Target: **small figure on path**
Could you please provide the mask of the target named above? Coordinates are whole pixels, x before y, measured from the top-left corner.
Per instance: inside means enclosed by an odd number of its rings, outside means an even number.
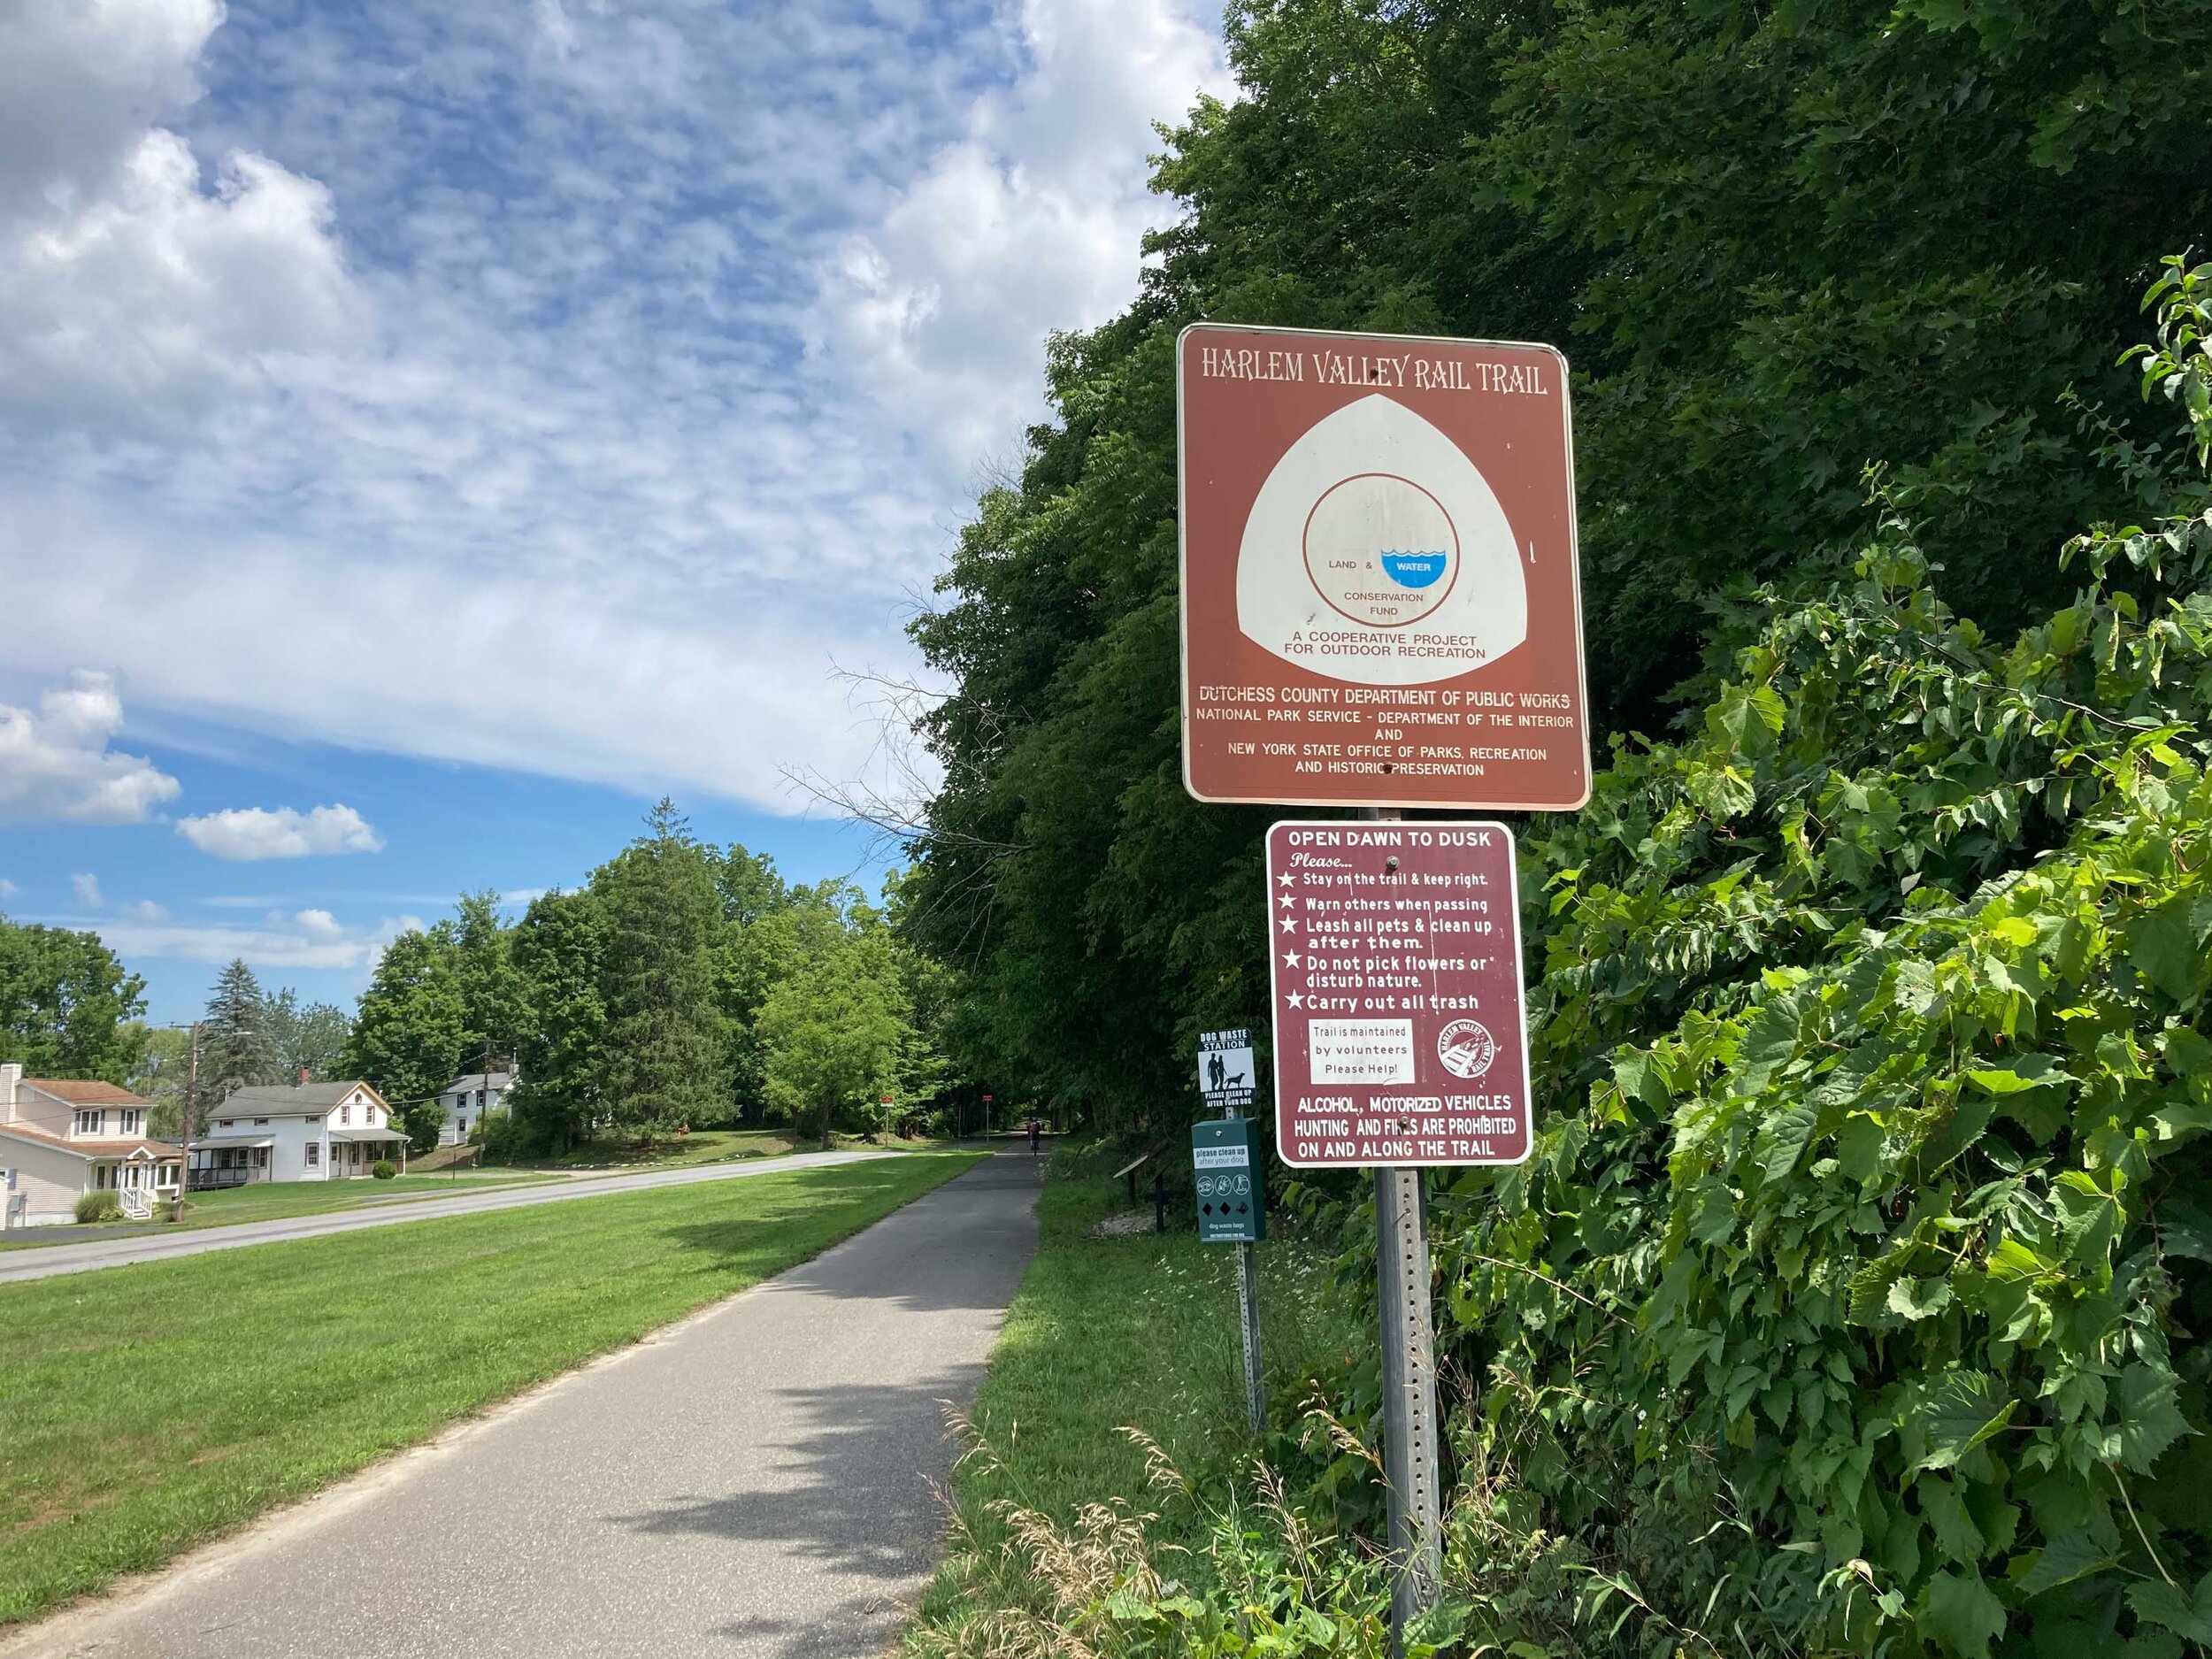
[[[1041,1132],[1041,1126],[1039,1119],[1033,1116],[1027,1122],[1030,1147],[1033,1157],[1040,1150]]]

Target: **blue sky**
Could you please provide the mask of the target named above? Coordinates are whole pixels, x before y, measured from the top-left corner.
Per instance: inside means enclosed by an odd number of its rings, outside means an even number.
[[[0,0],[0,910],[97,928],[152,985],[153,1018],[188,1017],[229,954],[314,996],[349,997],[395,929],[436,916],[461,887],[515,892],[577,879],[624,841],[653,798],[672,793],[704,835],[765,849],[801,879],[877,867],[866,835],[823,814],[794,774],[863,784],[906,806],[929,784],[836,671],[918,680],[904,633],[979,481],[1007,464],[1036,413],[1045,334],[1110,316],[1134,290],[1140,234],[1162,211],[1144,190],[1152,125],[1227,87],[1210,0],[822,1],[803,7],[680,0]]]

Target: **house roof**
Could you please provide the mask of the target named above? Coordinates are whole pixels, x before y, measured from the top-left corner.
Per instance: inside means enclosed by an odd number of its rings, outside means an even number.
[[[331,1131],[328,1139],[334,1142],[388,1142],[403,1141],[408,1138],[403,1133],[386,1128],[337,1129]]]
[[[355,1090],[368,1087],[358,1079],[308,1084],[303,1086],[254,1086],[237,1089],[214,1110],[227,1115],[317,1112],[334,1108]]]
[[[505,1071],[466,1074],[449,1082],[441,1093],[450,1094],[457,1091],[483,1088],[503,1090],[511,1086],[515,1074]]]
[[[12,1136],[88,1160],[127,1156],[143,1153],[158,1162],[180,1158],[180,1149],[173,1143],[140,1137],[71,1140],[21,1124],[0,1125],[0,1136]]]
[[[36,1079],[26,1077],[20,1080],[22,1085],[77,1105],[88,1106],[112,1105],[150,1107],[153,1102],[104,1080],[88,1079]]]

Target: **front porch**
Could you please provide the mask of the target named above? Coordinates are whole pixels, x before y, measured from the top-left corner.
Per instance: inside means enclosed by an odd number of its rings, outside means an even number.
[[[271,1180],[270,1156],[273,1137],[236,1145],[202,1145],[192,1148],[189,1188],[201,1191],[237,1187]]]
[[[329,1178],[334,1179],[371,1176],[377,1163],[388,1159],[396,1163],[400,1173],[404,1173],[408,1143],[406,1134],[386,1127],[333,1130],[329,1136]]]

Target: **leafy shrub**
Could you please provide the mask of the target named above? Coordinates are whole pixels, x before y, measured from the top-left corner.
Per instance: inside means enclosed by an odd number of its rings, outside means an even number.
[[[390,1159],[380,1159],[373,1165],[372,1171],[373,1178],[379,1180],[389,1180],[396,1178],[398,1171],[397,1167]]]
[[[481,1146],[483,1159],[488,1163],[507,1163],[535,1154],[530,1125],[518,1119],[506,1109],[495,1109],[483,1113],[471,1136],[472,1141]]]
[[[1517,1171],[1465,1172],[1440,1195],[1435,1222],[1443,1340],[1486,1386],[1462,1446],[1506,1491],[1514,1540],[1548,1532],[1619,1593],[1571,1605],[1585,1652],[2172,1654],[2212,1641],[2212,515],[2202,481],[2167,456],[2113,443],[2106,457],[2169,510],[2146,527],[2101,528],[2067,549],[2087,583],[2075,603],[2002,646],[1937,603],[1898,499],[1850,587],[1806,604],[1769,606],[1689,740],[1617,751],[1589,807],[1528,842],[1523,898],[1543,965],[1531,1008],[1541,1118],[1536,1156]],[[2188,415],[2193,462],[2212,435],[2212,267],[2173,267],[2145,380]],[[1510,1555],[1461,1528],[1452,1574],[1463,1587],[1494,1584]]]
[[[120,1214],[120,1194],[111,1188],[85,1193],[78,1198],[73,1206],[74,1221],[79,1224],[90,1224],[116,1219]]]

